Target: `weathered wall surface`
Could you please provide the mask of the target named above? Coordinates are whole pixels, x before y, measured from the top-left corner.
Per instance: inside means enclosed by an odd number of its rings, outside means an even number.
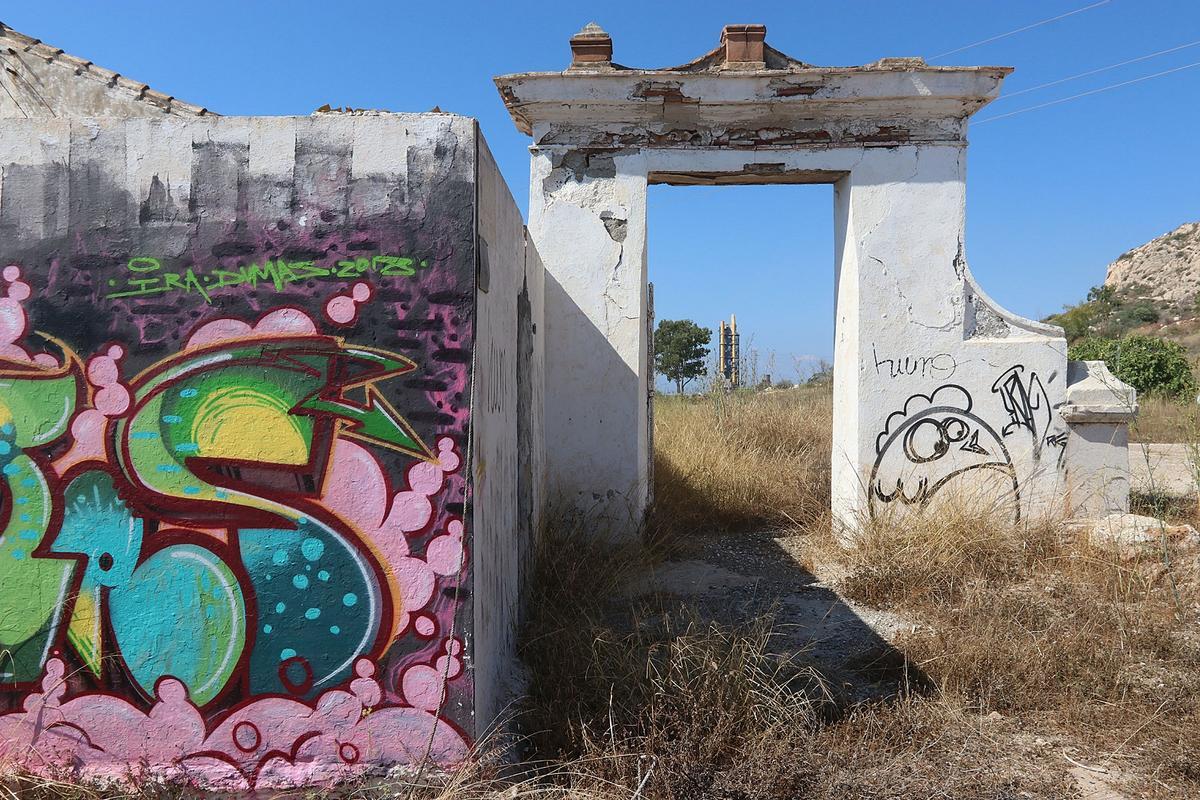
[[[1006,313],[986,298],[971,279],[963,253],[965,190],[964,146],[951,143],[875,148],[857,147],[738,152],[709,148],[666,147],[580,156],[566,145],[534,148],[530,223],[543,257],[555,266],[548,275],[550,342],[546,365],[552,374],[573,376],[552,389],[571,398],[546,406],[549,439],[573,443],[550,453],[570,460],[556,468],[550,483],[584,508],[603,506],[613,524],[636,519],[647,488],[645,387],[651,378],[646,367],[646,192],[649,181],[692,174],[738,176],[773,169],[835,184],[836,297],[833,510],[847,523],[956,496],[997,504],[1008,518],[1061,506],[1067,426],[1056,411],[1066,400],[1066,346],[1059,330]]]
[[[964,248],[967,118],[996,95],[1007,69],[998,67],[933,68],[919,59],[884,59],[862,67],[816,68],[764,47],[760,25],[757,58],[729,60],[729,38],[708,55],[675,69],[641,70],[615,66],[604,55],[612,45],[604,31],[589,28],[571,40],[575,59],[568,71],[500,76],[496,84],[519,129],[533,137],[529,229],[546,266],[547,382],[546,419],[550,489],[601,521],[600,529],[634,533],[650,498],[648,391],[650,387],[645,198],[649,184],[829,183],[834,186],[836,301],[831,511],[848,531],[877,518],[945,502],[970,505],[1012,520],[1082,511],[1090,495],[1100,504],[1121,506],[1121,481],[1095,482],[1093,473],[1125,458],[1123,439],[1095,449],[1074,448],[1075,463],[1068,464],[1071,423],[1061,413],[1071,402],[1063,331],[1007,312],[988,298],[970,275]],[[1118,427],[1129,415],[1116,391],[1099,413]]]
[[[0,132],[0,463],[0,762],[118,777],[147,766],[158,772],[237,789],[322,781],[389,764],[456,763],[490,720],[476,715],[475,675],[486,685],[485,714],[501,703],[493,659],[508,659],[511,635],[478,626],[511,625],[517,548],[504,538],[516,531],[517,308],[526,258],[520,218],[489,158],[479,187],[475,122],[439,114],[156,121],[12,121]],[[476,299],[476,216],[488,239],[491,286]],[[472,446],[480,503],[468,497]]]
[[[515,632],[519,613],[517,576],[529,536],[528,521],[520,519],[521,460],[518,443],[523,418],[531,411],[531,405],[519,403],[518,371],[521,341],[518,328],[525,277],[525,233],[521,215],[481,135],[478,140],[477,332],[474,361],[476,393],[472,463],[475,519],[474,542],[474,574],[475,584],[473,662],[476,697],[476,718],[483,734],[507,702],[510,678],[515,673]]]
[[[518,407],[523,410],[518,421],[518,443],[520,478],[518,493],[519,506],[518,513],[520,527],[529,531],[529,537],[523,544],[524,554],[520,561],[521,598],[527,597],[525,589],[529,584],[535,541],[542,534],[547,504],[547,442],[545,426],[546,339],[545,308],[545,270],[538,252],[526,228],[524,276],[521,293],[518,297]]]
[[[647,358],[646,163],[641,153],[614,155],[603,153],[590,158],[569,148],[537,147],[532,154],[529,228],[540,255],[548,266],[546,277],[547,372],[546,437],[553,445],[546,455],[549,464],[548,487],[551,494],[596,515],[600,527],[626,530],[638,527],[650,489],[648,385],[654,383]]]

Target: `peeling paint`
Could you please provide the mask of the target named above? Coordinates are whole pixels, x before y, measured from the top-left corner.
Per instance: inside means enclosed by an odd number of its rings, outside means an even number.
[[[611,238],[617,242],[624,242],[627,234],[628,223],[627,220],[615,217],[611,212],[606,211],[599,214]]]
[[[629,95],[631,99],[643,99],[660,98],[666,102],[683,102],[690,99],[683,94],[681,81],[643,81],[636,84]]]
[[[967,474],[1000,491],[1014,518],[1062,510],[1064,473],[1060,458],[1067,433],[1056,409],[1065,402],[1067,385],[1043,377],[1066,373],[1066,344],[1059,330],[1001,310],[974,284],[964,253],[966,120],[997,95],[1007,67],[931,67],[919,58],[884,59],[861,67],[819,68],[763,47],[763,58],[731,63],[724,45],[678,68],[648,71],[615,66],[603,74],[526,73],[497,79],[516,93],[504,98],[519,126],[532,123],[535,185],[544,191],[531,197],[530,228],[561,294],[548,306],[548,317],[575,323],[553,338],[546,359],[572,381],[549,388],[548,438],[564,444],[548,457],[568,496],[607,499],[597,513],[612,523],[641,518],[648,496],[649,420],[644,401],[650,386],[645,238],[647,186],[776,183],[833,183],[837,273],[832,490],[834,516],[851,528],[863,515],[888,504],[923,505],[946,482]],[[617,174],[605,178],[589,165],[601,152],[611,155]],[[908,442],[905,424],[921,435]]]
[[[968,333],[968,338],[1005,338],[1010,335],[1011,329],[1004,319],[979,298],[973,295],[968,295],[968,303],[973,323],[970,327]]]
[[[775,78],[770,80],[768,86],[773,96],[778,97],[794,97],[799,96],[808,97],[814,94],[824,86],[824,81],[814,82],[801,82],[795,79]]]

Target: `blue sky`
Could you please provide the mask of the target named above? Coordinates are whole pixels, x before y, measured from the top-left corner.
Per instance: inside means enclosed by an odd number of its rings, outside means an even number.
[[[561,69],[569,62],[568,36],[593,18],[613,35],[616,61],[649,68],[682,63],[714,47],[725,22],[762,22],[768,26],[768,43],[793,56],[818,65],[860,64],[885,56],[921,55],[938,64],[997,64],[1017,67],[1004,88],[1009,93],[1200,39],[1200,3],[1196,0],[1114,0],[1024,32],[938,58],[941,53],[1090,5],[1096,0],[972,2],[704,2],[406,2],[378,0],[206,0],[195,2],[63,0],[5,3],[0,19],[16,29],[180,97],[226,114],[306,114],[325,103],[406,111],[441,109],[477,117],[521,207],[527,207],[528,140],[514,129],[490,80],[496,73]],[[1198,67],[970,128],[967,259],[982,285],[1009,309],[1034,318],[1054,312],[1103,280],[1105,265],[1125,250],[1200,215],[1200,72]],[[655,187],[650,202],[650,256],[659,318],[690,317],[710,327],[733,311],[764,372],[772,353],[777,377],[790,374],[795,355],[829,356],[832,348],[832,201],[830,187]],[[977,114],[977,120],[1200,61],[1200,45],[1068,83],[996,102]]]

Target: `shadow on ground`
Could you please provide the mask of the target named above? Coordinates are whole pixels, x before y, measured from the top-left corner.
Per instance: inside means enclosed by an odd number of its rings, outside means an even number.
[[[890,612],[854,607],[802,566],[797,557],[801,537],[785,537],[773,532],[701,535],[682,545],[675,556],[656,565],[650,574],[638,579],[629,587],[630,598],[655,597],[660,606],[736,629],[766,615],[775,619],[771,654],[815,667],[829,682],[840,704],[851,704],[933,689],[927,677],[884,637],[894,636],[906,623]]]

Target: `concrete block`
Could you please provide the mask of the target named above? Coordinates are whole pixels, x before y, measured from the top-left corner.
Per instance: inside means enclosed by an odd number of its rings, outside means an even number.
[[[1130,472],[1128,429],[1138,410],[1136,391],[1116,378],[1100,360],[1068,363],[1066,402],[1059,411],[1069,428],[1065,451],[1067,516],[1075,518],[1095,518],[1129,512]]]

